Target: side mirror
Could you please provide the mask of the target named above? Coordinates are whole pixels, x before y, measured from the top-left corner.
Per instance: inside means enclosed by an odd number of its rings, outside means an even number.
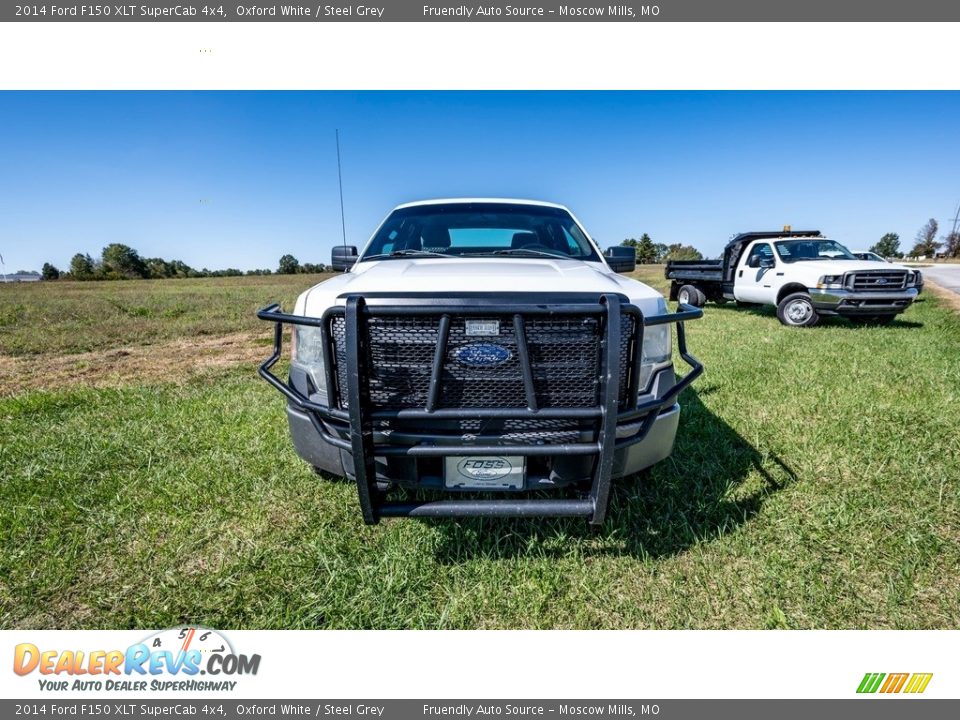
[[[759,260],[759,268],[767,269],[775,267],[775,259],[771,257],[761,257]]]
[[[331,265],[334,271],[348,271],[355,263],[358,256],[358,250],[356,246],[344,246],[334,246],[332,250],[331,261]]]
[[[614,246],[607,249],[605,256],[607,263],[614,272],[621,273],[633,272],[636,268],[636,252],[634,248],[623,246]]]

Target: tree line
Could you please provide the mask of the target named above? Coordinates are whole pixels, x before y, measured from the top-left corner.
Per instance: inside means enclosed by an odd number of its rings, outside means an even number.
[[[932,217],[918,232],[912,249],[908,253],[900,252],[900,236],[896,233],[887,233],[869,249],[884,258],[920,257],[934,258],[941,255],[950,258],[960,258],[960,231],[951,231],[937,239],[939,228],[938,222]]]
[[[635,248],[637,264],[658,264],[673,260],[702,260],[703,256],[701,252],[692,246],[679,243],[672,244],[654,243],[647,233],[643,233],[639,240],[632,238],[626,239],[621,242],[621,246],[631,247]]]
[[[900,250],[900,235],[892,232],[884,234],[881,239],[869,249],[884,258],[918,257],[923,256],[930,258],[941,256],[949,258],[960,258],[960,231],[953,231],[942,235],[938,241],[939,224],[932,217],[918,232],[912,248],[906,253]],[[647,233],[643,233],[639,240],[633,238],[622,240],[621,245],[635,248],[638,264],[658,264],[673,260],[703,260],[701,252],[691,245],[654,243]]]
[[[216,270],[192,268],[181,260],[166,260],[162,258],[143,258],[135,249],[123,244],[113,243],[103,248],[99,259],[84,253],[77,253],[72,257],[68,270],[62,271],[51,263],[44,263],[41,273],[43,280],[65,279],[83,281],[141,279],[158,279],[255,276],[277,274],[310,274],[327,272],[325,264],[301,263],[292,255],[286,254],[280,258],[277,269],[256,269],[244,271],[234,268]]]

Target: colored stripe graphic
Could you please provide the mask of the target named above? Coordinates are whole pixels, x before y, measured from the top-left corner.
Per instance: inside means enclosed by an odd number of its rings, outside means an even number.
[[[888,675],[883,673],[866,673],[857,688],[856,692],[862,694],[870,694],[878,692],[885,694],[907,693],[914,694],[923,693],[932,678],[933,673],[892,673]]]
[[[904,691],[906,693],[923,693],[932,678],[932,673],[914,673]]]
[[[880,690],[881,693],[899,693],[909,676],[909,673],[890,673]]]
[[[879,687],[881,682],[886,675],[883,673],[866,673],[857,690],[857,693],[875,693]]]

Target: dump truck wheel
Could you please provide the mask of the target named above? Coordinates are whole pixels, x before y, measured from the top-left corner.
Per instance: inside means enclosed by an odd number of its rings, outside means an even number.
[[[819,321],[819,317],[808,294],[800,292],[785,296],[777,308],[777,316],[782,324],[793,327],[814,327]]]

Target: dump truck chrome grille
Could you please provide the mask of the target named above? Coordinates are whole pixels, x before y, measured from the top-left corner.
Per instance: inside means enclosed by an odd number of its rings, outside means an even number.
[[[908,272],[899,270],[879,270],[877,271],[859,271],[848,273],[846,281],[846,287],[851,290],[861,292],[877,291],[882,292],[904,290],[907,286]]]

